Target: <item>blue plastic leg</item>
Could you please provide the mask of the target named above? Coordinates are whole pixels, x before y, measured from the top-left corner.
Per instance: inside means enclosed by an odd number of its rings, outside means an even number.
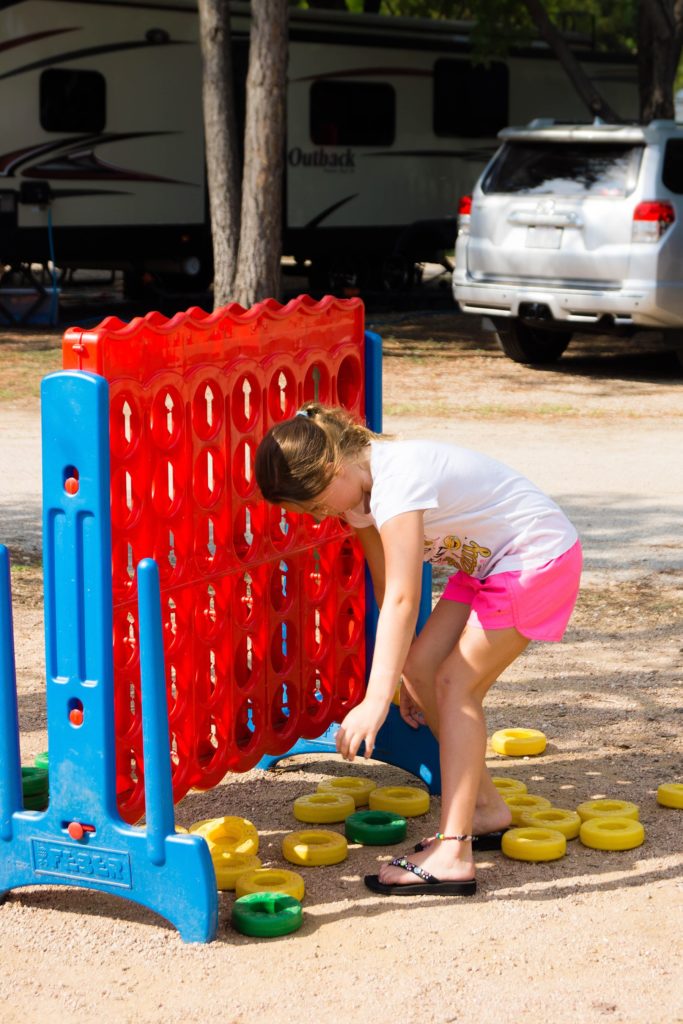
[[[9,556],[6,547],[0,544],[0,839],[6,841],[12,839],[12,818],[14,813],[23,809],[23,801],[20,758],[13,631],[12,624],[11,593]]]
[[[117,810],[114,724],[108,389],[105,380],[94,375],[72,371],[50,375],[42,385],[43,477],[43,521],[48,732],[50,757],[50,803],[45,813],[12,809],[17,807],[18,731],[16,725],[16,686],[8,638],[11,634],[8,581],[0,583],[2,719],[0,735],[4,750],[0,784],[4,829],[11,834],[0,846],[0,892],[23,885],[64,884],[105,891],[145,905],[174,924],[185,941],[206,942],[215,936],[217,921],[217,889],[208,847],[200,836],[175,834],[174,826],[158,576],[154,563],[141,563],[139,581],[139,607],[142,678],[143,752],[147,773],[146,794],[150,828],[131,827],[122,821]]]

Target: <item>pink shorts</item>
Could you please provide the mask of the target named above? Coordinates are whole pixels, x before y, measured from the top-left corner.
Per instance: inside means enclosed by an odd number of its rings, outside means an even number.
[[[471,608],[468,624],[485,629],[504,629],[513,627],[530,640],[561,641],[577,599],[582,565],[582,547],[578,540],[571,548],[560,556],[539,567],[528,570],[504,572],[490,575],[483,579],[476,579],[460,571],[450,577],[442,595],[443,599],[468,604]]]

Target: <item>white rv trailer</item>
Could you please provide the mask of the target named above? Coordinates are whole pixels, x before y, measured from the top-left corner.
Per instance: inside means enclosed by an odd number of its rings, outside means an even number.
[[[126,269],[130,278],[151,272],[179,282],[186,275],[210,275],[211,253],[201,108],[201,71],[196,4],[190,0],[0,0],[0,266],[48,261],[52,250],[58,267],[105,267]],[[472,64],[467,24],[293,8],[290,14],[284,252],[312,265],[323,277],[336,270],[360,276],[437,259],[454,244],[457,196],[470,189],[496,147],[496,132],[508,124],[527,123],[532,117],[585,118],[585,112],[556,59],[541,45],[484,66]],[[635,118],[637,107],[636,68],[627,58],[611,59],[585,48],[576,50],[587,72],[622,118]],[[234,2],[232,22],[238,101],[242,114],[249,25],[248,4]]]

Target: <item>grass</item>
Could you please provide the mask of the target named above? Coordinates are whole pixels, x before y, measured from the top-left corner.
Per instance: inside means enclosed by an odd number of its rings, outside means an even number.
[[[40,383],[44,376],[60,369],[62,362],[60,341],[58,337],[53,344],[47,344],[42,340],[36,344],[29,345],[25,342],[6,341],[0,340],[0,401],[24,402],[39,399]]]

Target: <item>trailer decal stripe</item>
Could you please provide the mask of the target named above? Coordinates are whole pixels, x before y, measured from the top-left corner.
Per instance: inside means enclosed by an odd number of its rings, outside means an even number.
[[[338,209],[357,197],[359,193],[355,193],[344,198],[327,208],[320,213],[314,218],[304,225],[305,228],[316,228],[321,222]]]
[[[79,50],[65,52],[20,67],[0,75],[0,80],[12,77],[41,68],[49,67],[62,62],[128,50],[158,47],[160,44],[146,40],[141,40],[86,48]],[[197,45],[190,42],[169,40],[163,46],[174,46]]]
[[[25,45],[37,40],[61,34],[78,30],[75,26],[68,28],[63,28],[38,32],[8,40],[4,42],[0,43],[0,52],[20,46]]]

